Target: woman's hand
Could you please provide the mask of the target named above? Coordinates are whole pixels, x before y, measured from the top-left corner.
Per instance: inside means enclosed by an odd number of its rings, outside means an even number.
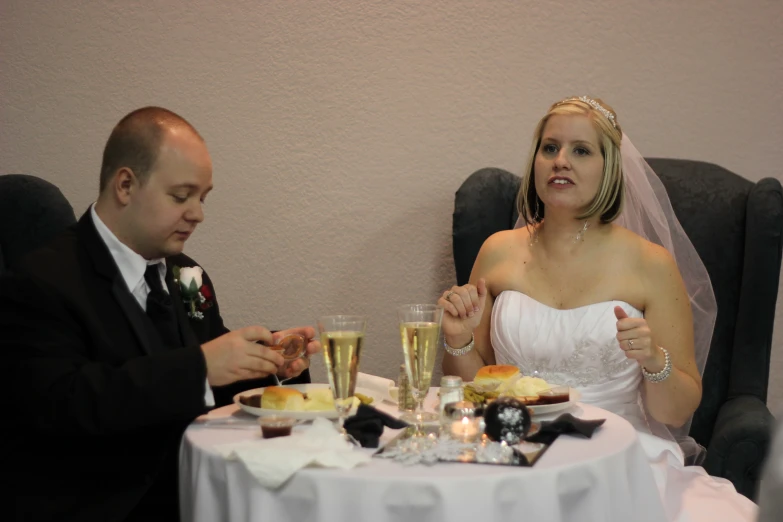
[[[634,359],[649,372],[656,373],[662,370],[665,365],[665,358],[661,351],[653,342],[651,332],[646,320],[642,318],[630,318],[622,307],[616,305],[614,312],[617,319],[617,338],[621,348],[629,359]]]
[[[482,277],[476,286],[469,284],[460,287],[454,286],[449,290],[445,291],[438,301],[438,305],[444,307],[444,314],[442,328],[444,335],[448,338],[464,338],[472,334],[474,329],[478,326],[482,318],[487,296],[486,282]],[[470,341],[467,337],[465,344]]]

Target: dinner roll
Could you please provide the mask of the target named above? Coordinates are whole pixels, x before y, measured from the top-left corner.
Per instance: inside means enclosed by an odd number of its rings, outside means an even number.
[[[304,396],[302,393],[292,388],[288,388],[276,386],[272,386],[264,389],[261,404],[261,408],[268,409],[296,411],[302,411],[305,409]]]
[[[518,376],[520,372],[518,367],[510,365],[488,365],[479,369],[474,378],[474,384],[487,388],[496,387]]]

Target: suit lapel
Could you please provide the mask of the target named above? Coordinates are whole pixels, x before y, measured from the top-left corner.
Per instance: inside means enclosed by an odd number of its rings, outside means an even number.
[[[98,233],[93,222],[89,209],[79,221],[77,228],[80,239],[85,246],[93,263],[95,271],[101,276],[111,281],[112,294],[124,313],[143,351],[148,354],[153,353],[153,341],[148,334],[149,330],[145,327],[145,323],[148,319],[122,278],[120,272],[107,247]]]
[[[171,297],[177,320],[181,340],[184,346],[195,346],[200,344],[191,326],[190,320],[187,316],[178,284],[174,283],[172,273],[172,267],[171,262],[168,258],[166,261],[167,267],[167,271],[165,279]]]

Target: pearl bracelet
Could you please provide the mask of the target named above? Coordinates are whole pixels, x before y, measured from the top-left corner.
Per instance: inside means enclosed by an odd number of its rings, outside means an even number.
[[[658,383],[663,381],[668,378],[671,373],[672,369],[672,365],[670,356],[668,351],[664,348],[659,346],[658,348],[662,351],[665,357],[665,364],[663,369],[657,373],[653,373],[649,372],[642,366],[642,371],[644,378],[653,383]]]
[[[444,348],[446,352],[453,356],[462,356],[470,352],[474,347],[474,336],[472,333],[470,342],[465,346],[461,348],[453,348],[447,344],[444,336]]]

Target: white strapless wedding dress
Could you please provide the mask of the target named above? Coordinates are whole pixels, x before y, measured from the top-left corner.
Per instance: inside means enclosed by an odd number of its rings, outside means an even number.
[[[628,420],[636,429],[654,474],[669,521],[752,521],[756,519],[756,505],[738,493],[729,481],[709,476],[701,467],[684,465],[682,452],[676,442],[656,436],[655,424],[648,423],[641,403],[640,388],[642,376],[637,363],[626,358],[616,339],[616,320],[613,309],[619,304],[630,317],[642,317],[643,313],[625,302],[615,301],[597,303],[573,309],[561,310],[547,306],[518,291],[504,291],[496,298],[492,313],[491,336],[497,364],[518,365],[523,375],[538,375],[549,382],[576,388],[582,393],[581,401],[613,412]]]

